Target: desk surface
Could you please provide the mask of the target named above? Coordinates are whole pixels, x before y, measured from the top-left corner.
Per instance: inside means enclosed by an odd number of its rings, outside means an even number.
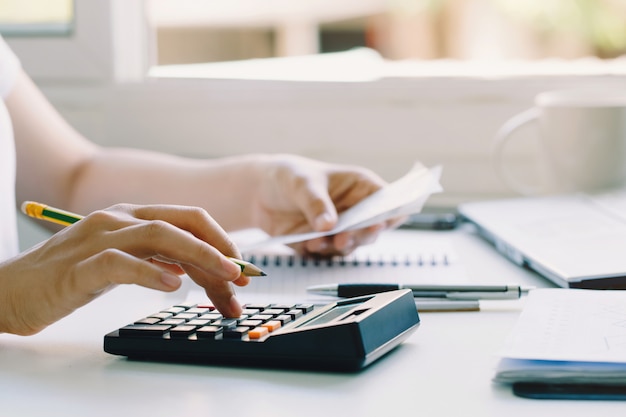
[[[623,402],[606,402],[526,400],[513,396],[508,389],[493,385],[491,381],[498,358],[497,353],[523,306],[523,300],[485,303],[481,312],[421,313],[422,325],[403,345],[359,374],[332,374],[136,362],[104,353],[101,346],[104,334],[135,319],[184,299],[185,293],[166,294],[131,286],[117,288],[36,336],[22,337],[0,334],[0,414],[8,416],[166,416],[197,415],[248,416],[317,416],[322,412],[363,416],[383,416],[392,411],[400,415],[451,416],[455,415],[520,417],[558,415],[578,416],[589,415],[620,416],[624,414]],[[416,241],[449,241],[460,258],[473,282],[505,282],[547,287],[551,285],[545,280],[515,266],[495,253],[493,248],[473,234],[473,230],[468,226],[452,232],[417,232],[397,231],[391,233],[414,233]]]

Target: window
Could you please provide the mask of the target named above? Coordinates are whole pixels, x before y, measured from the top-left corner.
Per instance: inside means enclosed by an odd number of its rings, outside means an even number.
[[[264,1],[234,0],[229,2],[198,0],[149,0],[147,7],[149,19],[156,32],[159,64],[202,62],[329,52],[361,46],[371,47],[388,59],[434,59],[487,60],[556,58],[573,59],[590,56],[613,58],[626,54],[626,3],[619,0],[350,0],[333,1],[328,0],[268,0]]]
[[[356,47],[368,47],[379,53],[382,58],[396,61],[449,59],[464,61],[530,61],[544,59],[616,58],[626,54],[626,3],[616,0],[303,0],[295,2],[288,0],[98,0],[0,0],[0,28],[33,76],[41,79],[142,80],[151,65],[199,63],[300,55],[341,51]],[[40,56],[43,49],[49,54],[43,60]]]
[[[443,164],[442,182],[446,193],[433,196],[432,202],[445,200],[453,204],[471,197],[499,197],[508,191],[494,175],[489,159],[492,136],[506,119],[530,106],[534,95],[544,90],[596,86],[621,89],[626,83],[625,2],[618,0],[133,0],[74,0],[72,30],[64,36],[13,36],[7,38],[26,68],[61,112],[88,137],[106,146],[135,146],[194,156],[222,156],[245,152],[291,152],[321,159],[365,165],[391,180],[404,173],[417,158],[428,165]],[[262,78],[259,71],[273,68],[250,64],[271,57],[287,57],[278,66],[294,58],[318,76],[341,69],[341,79],[308,81],[275,77]],[[370,49],[337,54],[347,59],[327,68],[319,64],[326,55],[320,54],[308,62],[302,55],[346,50],[362,45]],[[524,167],[530,160],[531,142],[518,141],[524,149],[512,149],[511,161]],[[170,78],[148,76],[171,69]]]
[[[74,18],[73,0],[0,0],[0,32],[6,35],[23,35],[32,36],[55,35],[67,35],[72,31]]]
[[[87,81],[102,82],[138,80],[143,78],[149,65],[150,53],[147,40],[149,35],[145,26],[144,0],[0,0],[6,2],[9,7],[4,11],[4,21],[11,23],[0,28],[10,46],[16,51],[28,73],[38,81],[47,82],[83,83]]]

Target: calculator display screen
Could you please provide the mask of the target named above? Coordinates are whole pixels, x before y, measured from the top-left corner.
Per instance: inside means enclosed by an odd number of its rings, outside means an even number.
[[[356,302],[358,303],[338,304],[333,308],[326,312],[296,327],[299,328],[306,327],[316,325],[325,324],[340,316],[345,313],[350,311],[356,306],[362,304],[362,302]]]

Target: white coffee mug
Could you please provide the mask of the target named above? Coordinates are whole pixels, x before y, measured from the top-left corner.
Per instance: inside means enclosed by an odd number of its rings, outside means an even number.
[[[536,97],[534,107],[511,118],[500,128],[495,137],[493,147],[493,160],[497,173],[512,190],[524,195],[529,195],[597,191],[626,186],[626,90],[618,91],[594,90],[545,91]],[[540,138],[539,149],[539,166],[543,173],[541,184],[528,184],[513,175],[506,167],[504,152],[505,146],[520,128],[534,123],[537,124]]]

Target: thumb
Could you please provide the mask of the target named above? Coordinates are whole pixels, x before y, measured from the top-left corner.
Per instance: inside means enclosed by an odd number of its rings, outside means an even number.
[[[314,182],[316,183],[309,182],[304,186],[299,187],[295,195],[295,202],[297,206],[302,212],[307,221],[311,226],[314,231],[326,231],[332,229],[337,221],[338,215],[335,206],[328,193],[324,183]]]

